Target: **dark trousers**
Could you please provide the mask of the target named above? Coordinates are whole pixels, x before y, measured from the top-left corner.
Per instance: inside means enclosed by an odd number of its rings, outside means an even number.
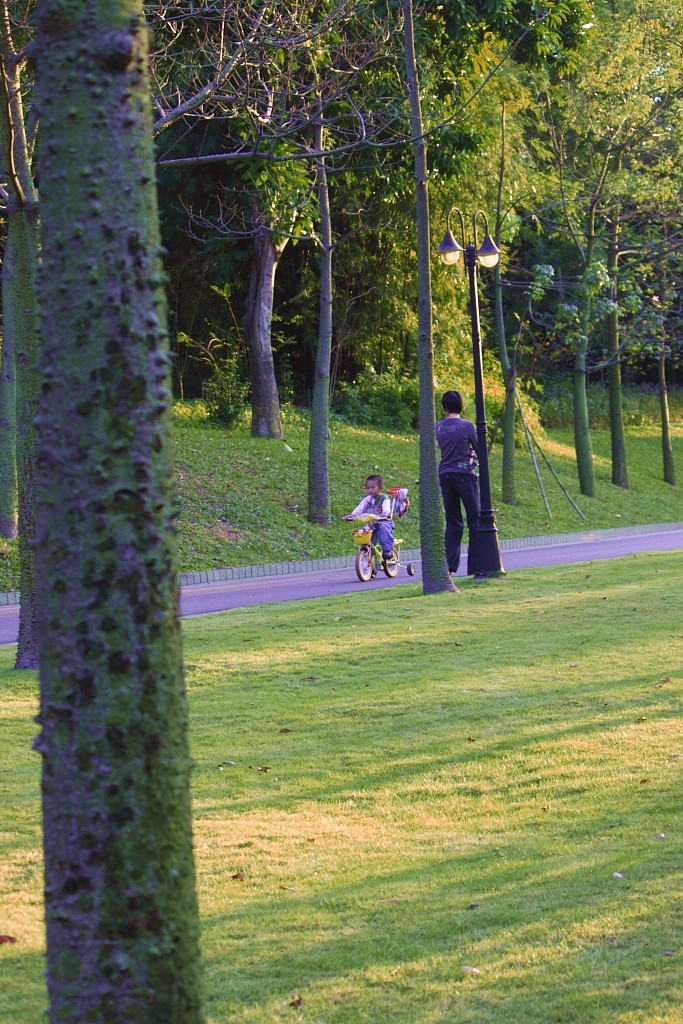
[[[470,473],[448,472],[439,476],[439,481],[443,498],[446,518],[445,543],[447,563],[450,572],[457,572],[460,563],[461,545],[464,527],[462,508],[464,506],[468,529],[468,554],[467,571],[470,576],[477,571],[478,523],[479,508],[478,485],[477,477]]]

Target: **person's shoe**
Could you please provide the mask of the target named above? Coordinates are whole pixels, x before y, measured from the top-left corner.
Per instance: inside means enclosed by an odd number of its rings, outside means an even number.
[[[472,574],[472,575],[474,579],[481,579],[486,578],[486,573],[482,571],[477,571]]]

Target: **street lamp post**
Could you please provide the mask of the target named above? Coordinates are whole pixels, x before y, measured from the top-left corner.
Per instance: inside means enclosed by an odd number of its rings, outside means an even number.
[[[478,523],[478,543],[476,573],[486,575],[499,575],[504,573],[498,539],[498,533],[491,498],[486,415],[485,408],[483,371],[477,279],[479,264],[488,268],[494,267],[499,259],[500,251],[490,237],[486,215],[480,210],[475,213],[472,222],[474,241],[465,242],[464,218],[460,210],[455,206],[449,211],[446,235],[437,250],[444,264],[453,265],[458,261],[462,251],[469,284],[469,310],[471,321],[475,393],[476,426],[478,441],[480,507]],[[460,222],[463,246],[459,245],[450,231],[450,217],[453,212],[457,212]],[[480,216],[485,222],[485,236],[481,246],[477,249],[477,220]]]

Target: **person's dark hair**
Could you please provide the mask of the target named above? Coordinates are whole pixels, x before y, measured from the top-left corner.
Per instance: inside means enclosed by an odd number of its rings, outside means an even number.
[[[441,401],[443,409],[448,413],[454,413],[461,414],[463,402],[461,394],[457,391],[453,390],[449,390],[443,394]]]
[[[365,481],[366,486],[369,482],[373,481],[377,482],[381,490],[384,486],[382,477],[376,474],[372,474],[367,477]]]

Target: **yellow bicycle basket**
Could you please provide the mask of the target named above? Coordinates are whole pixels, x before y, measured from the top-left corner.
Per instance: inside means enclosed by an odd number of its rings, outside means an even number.
[[[355,529],[352,534],[354,542],[359,545],[362,545],[370,543],[372,536],[372,529],[364,528]]]

